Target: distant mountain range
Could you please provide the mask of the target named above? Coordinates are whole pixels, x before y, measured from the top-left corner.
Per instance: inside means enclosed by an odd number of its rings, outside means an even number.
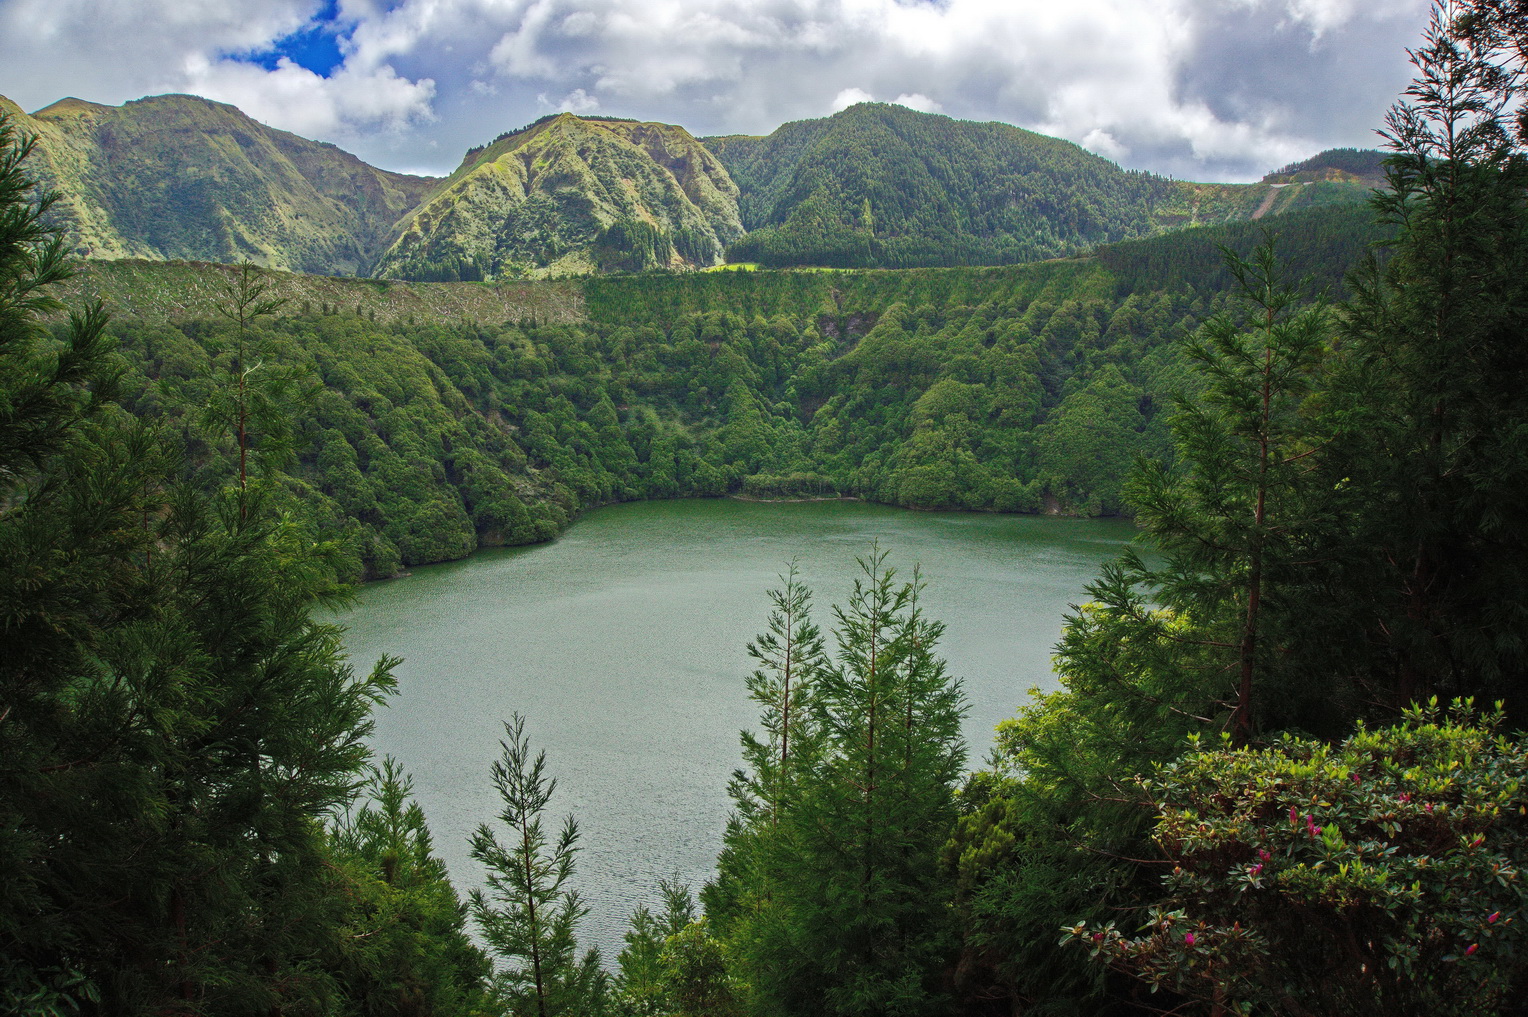
[[[1354,205],[1380,182],[1381,153],[1337,149],[1279,170],[1256,184],[1200,184],[1125,170],[1073,144],[998,123],[966,122],[886,104],[860,103],[830,117],[785,124],[767,137],[730,136],[696,139],[680,126],[565,114],[552,115],[467,152],[459,168],[445,179],[403,175],[375,168],[336,147],[267,127],[231,106],[188,95],[165,95],[113,107],[67,98],[29,115],[1,96],[0,105],[20,131],[38,139],[33,171],[63,196],[60,205],[83,257],[244,261],[307,273],[444,281],[713,266],[726,260],[777,266],[896,267],[1017,263],[1073,254],[1096,246],[1192,225],[1244,221],[1323,204]]]

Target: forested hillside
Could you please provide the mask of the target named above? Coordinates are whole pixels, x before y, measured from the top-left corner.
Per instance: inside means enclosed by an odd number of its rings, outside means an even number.
[[[704,139],[739,184],[745,238],[728,250],[728,260],[778,266],[890,267],[1011,264],[1076,254],[1103,243],[1151,235],[1164,229],[1257,218],[1314,204],[1362,204],[1369,186],[1352,178],[1278,192],[1265,185],[1190,184],[1126,170],[1073,144],[999,123],[971,123],[888,104],[860,103],[828,118],[788,123],[766,137],[729,136]]]
[[[995,123],[968,123],[885,104],[860,103],[828,118],[787,124],[765,138],[732,137],[707,139],[742,191],[743,224],[751,234],[729,252],[729,259],[774,265],[825,265],[855,267],[1014,263],[1063,256],[1102,242],[1150,233],[1153,207],[1172,191],[1168,181],[1148,174],[1128,173],[1070,143]]]
[[[337,539],[345,577],[385,577],[411,565],[464,557],[479,546],[548,540],[588,506],[638,498],[733,494],[763,497],[854,496],[907,507],[1094,514],[1122,512],[1121,482],[1136,456],[1168,456],[1166,424],[1174,393],[1191,383],[1174,343],[1224,304],[1231,281],[1219,268],[1218,242],[1251,245],[1256,230],[1240,225],[1123,244],[1094,259],[1002,268],[817,273],[771,272],[647,275],[496,285],[380,283],[259,274],[280,306],[250,324],[246,338],[262,370],[249,378],[282,438],[259,468],[315,538]],[[233,454],[233,433],[205,410],[235,378],[235,326],[219,317],[237,273],[214,265],[94,264],[72,285],[113,301],[125,406],[178,431],[192,453],[189,475],[220,476]],[[1366,222],[1312,216],[1291,219],[1291,253],[1330,287],[1373,232]],[[248,428],[257,451],[269,440],[257,421]]]
[[[58,206],[76,252],[87,257],[240,262],[309,273],[432,281],[515,280],[549,275],[618,274],[712,266],[721,261],[859,268],[1014,264],[1085,253],[1096,245],[1197,225],[1262,219],[1313,206],[1359,206],[1376,180],[1369,155],[1326,153],[1255,185],[1183,183],[1123,169],[1074,145],[999,123],[970,123],[885,104],[860,104],[827,118],[786,124],[767,137],[692,138],[681,126],[557,113],[468,151],[458,169],[443,181],[377,170],[334,147],[266,127],[232,107],[187,95],[166,95],[113,107],[68,98],[28,116],[0,97],[19,129],[38,139],[35,173],[62,194]]]

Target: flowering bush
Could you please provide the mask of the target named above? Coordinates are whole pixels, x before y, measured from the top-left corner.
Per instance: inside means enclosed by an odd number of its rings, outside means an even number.
[[[1340,745],[1286,738],[1265,749],[1201,748],[1195,740],[1187,754],[1143,783],[1160,812],[1154,837],[1172,868],[1164,881],[1167,893],[1135,937],[1108,925],[1068,927],[1064,940],[1084,942],[1096,958],[1149,983],[1241,1013],[1462,1014],[1487,1012],[1523,989],[1522,917],[1526,889],[1520,872],[1528,852],[1528,749],[1500,734],[1501,710],[1477,721],[1467,700],[1445,714],[1434,702],[1406,713],[1400,725],[1372,731],[1363,727]]]

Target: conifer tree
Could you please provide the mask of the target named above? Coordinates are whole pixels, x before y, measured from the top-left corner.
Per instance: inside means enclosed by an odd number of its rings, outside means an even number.
[[[954,785],[965,762],[959,727],[963,710],[959,685],[934,652],[943,627],[925,617],[917,603],[922,577],[900,584],[878,548],[860,562],[862,573],[844,607],[835,608],[834,656],[815,667],[809,713],[815,735],[810,768],[796,772],[791,797],[773,825],[764,811],[758,837],[748,838],[744,829],[729,829],[728,849],[719,865],[722,874],[748,872],[758,888],[743,906],[725,897],[723,877],[706,898],[708,909],[718,900],[749,917],[719,928],[747,974],[754,1005],[768,1012],[799,1014],[926,1014],[948,1005],[939,981],[953,944],[948,920],[950,888],[937,862],[954,820]]]
[[[411,798],[413,783],[390,756],[374,772],[361,806],[347,810],[330,834],[330,849],[345,881],[333,891],[348,903],[341,933],[337,977],[342,995],[358,1013],[368,1015],[467,1015],[486,1011],[489,968],[487,957],[468,939],[465,928],[467,911],[451,884],[444,864],[435,854],[423,811]]]
[[[1528,707],[1523,691],[1528,671],[1528,600],[1520,594],[1528,559],[1528,537],[1519,522],[1528,511],[1528,461],[1521,428],[1528,415],[1528,347],[1522,340],[1528,290],[1528,23],[1520,5],[1489,0],[1440,0],[1414,59],[1416,79],[1386,120],[1388,188],[1374,198],[1380,217],[1399,231],[1388,262],[1364,275],[1344,330],[1354,363],[1341,391],[1343,458],[1335,478],[1369,494],[1369,502],[1353,518],[1352,541],[1374,550],[1367,562],[1355,565],[1347,587],[1359,595],[1333,604],[1340,624],[1361,637],[1338,642],[1343,665],[1368,683],[1371,697],[1391,711],[1435,694],[1506,697],[1517,720]]]
[[[671,880],[660,880],[658,888],[663,907],[656,913],[643,903],[635,909],[624,937],[626,945],[618,957],[619,971],[613,982],[613,1011],[621,1017],[661,1017],[677,1008],[673,983],[673,974],[665,950],[671,938],[678,935],[697,919],[697,905],[688,887]]]
[[[1240,743],[1255,732],[1255,703],[1290,695],[1287,687],[1268,688],[1274,655],[1269,644],[1283,613],[1293,609],[1300,568],[1309,568],[1313,487],[1308,480],[1310,457],[1322,448],[1322,438],[1304,404],[1320,386],[1329,332],[1326,312],[1319,306],[1301,307],[1297,293],[1280,279],[1271,237],[1245,260],[1226,249],[1225,260],[1240,289],[1245,315],[1216,314],[1195,333],[1185,350],[1205,383],[1196,399],[1181,398],[1172,425],[1178,461],[1175,466],[1143,461],[1126,489],[1140,522],[1165,557],[1160,566],[1148,567],[1137,554],[1126,555],[1123,573],[1150,590],[1149,597],[1189,620],[1206,646],[1219,648],[1225,678],[1208,678],[1215,695],[1230,712],[1229,726]],[[1141,618],[1148,616],[1128,600],[1111,605],[1119,612]]]
[[[523,716],[516,714],[506,723],[501,758],[491,766],[492,781],[504,806],[498,817],[509,837],[502,845],[492,828],[482,823],[471,837],[471,855],[487,868],[487,890],[472,891],[470,909],[492,951],[512,966],[500,970],[495,981],[505,1003],[516,1017],[594,1016],[604,1011],[608,985],[596,948],[578,956],[575,927],[588,911],[570,885],[579,835],[574,818],[569,814],[554,842],[543,829],[542,814],[556,789],[556,779],[547,776],[544,751],[532,759]]]
[[[319,818],[348,799],[365,758],[370,709],[391,684],[386,665],[360,678],[345,664],[336,628],[312,621],[310,607],[336,594],[321,549],[252,503],[210,500],[180,482],[184,459],[159,434],[110,409],[99,309],[76,315],[52,344],[39,314],[58,309],[47,288],[67,275],[58,234],[45,225],[46,194],[36,200],[21,165],[29,149],[0,124],[0,617],[0,895],[0,1010],[21,1011],[272,1013],[320,1005],[332,988],[318,961],[332,940]]]

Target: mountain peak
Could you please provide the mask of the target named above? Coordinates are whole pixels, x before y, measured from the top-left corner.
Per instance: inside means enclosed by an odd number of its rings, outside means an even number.
[[[480,279],[542,271],[560,273],[605,268],[647,268],[713,264],[742,232],[737,189],[720,162],[681,126],[561,112],[500,136],[487,146],[469,150],[458,170],[400,225],[376,269],[378,275],[417,279]]]
[[[32,114],[33,117],[43,119],[61,119],[67,117],[96,114],[111,113],[120,108],[88,101],[71,96],[62,98]]]

